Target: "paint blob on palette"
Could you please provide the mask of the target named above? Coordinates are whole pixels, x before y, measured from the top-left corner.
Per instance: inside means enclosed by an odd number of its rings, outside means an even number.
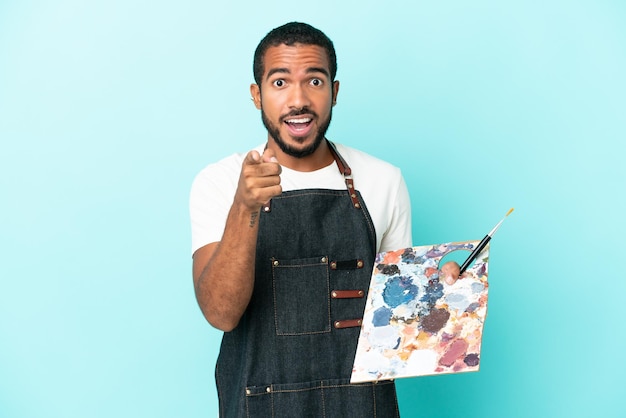
[[[453,251],[465,251],[468,256],[480,241],[467,241],[409,248],[377,254],[374,267],[355,358],[351,383],[407,377],[478,371],[481,357],[480,353],[483,327],[487,311],[488,287],[488,266],[489,244],[483,249],[472,266],[454,284],[447,284],[439,275],[440,260]]]

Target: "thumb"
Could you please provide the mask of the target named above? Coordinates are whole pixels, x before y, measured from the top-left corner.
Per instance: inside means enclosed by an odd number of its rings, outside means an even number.
[[[275,156],[275,155],[274,151],[270,149],[266,149],[263,154],[262,157],[263,162],[273,162],[277,163],[278,161]]]

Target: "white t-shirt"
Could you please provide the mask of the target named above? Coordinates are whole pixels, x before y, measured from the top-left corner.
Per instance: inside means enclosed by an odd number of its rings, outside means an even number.
[[[390,164],[358,150],[335,143],[337,150],[351,169],[355,187],[362,196],[375,228],[378,252],[407,248],[412,245],[411,232],[411,209],[407,187],[399,169]],[[233,202],[245,153],[232,155],[203,169],[196,177],[192,185],[190,197],[190,212],[192,232],[192,254],[200,247],[221,240],[229,210]],[[282,166],[281,185],[283,191],[318,188],[339,190],[346,189],[345,181],[335,162],[314,172],[298,172]],[[262,155],[266,144],[254,148]]]

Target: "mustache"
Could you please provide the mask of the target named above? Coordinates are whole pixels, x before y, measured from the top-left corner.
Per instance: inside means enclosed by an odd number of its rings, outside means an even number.
[[[284,122],[285,119],[302,115],[310,115],[316,118],[319,116],[316,113],[305,106],[305,107],[298,109],[294,109],[292,110],[288,113],[280,117],[280,122]]]

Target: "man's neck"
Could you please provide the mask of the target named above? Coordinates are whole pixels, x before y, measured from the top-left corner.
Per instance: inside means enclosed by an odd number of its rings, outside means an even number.
[[[311,154],[305,157],[294,157],[283,152],[275,141],[270,137],[268,139],[267,148],[272,149],[280,165],[296,171],[307,172],[318,170],[327,166],[333,162],[334,158],[329,148],[327,140],[323,140],[315,151]]]

